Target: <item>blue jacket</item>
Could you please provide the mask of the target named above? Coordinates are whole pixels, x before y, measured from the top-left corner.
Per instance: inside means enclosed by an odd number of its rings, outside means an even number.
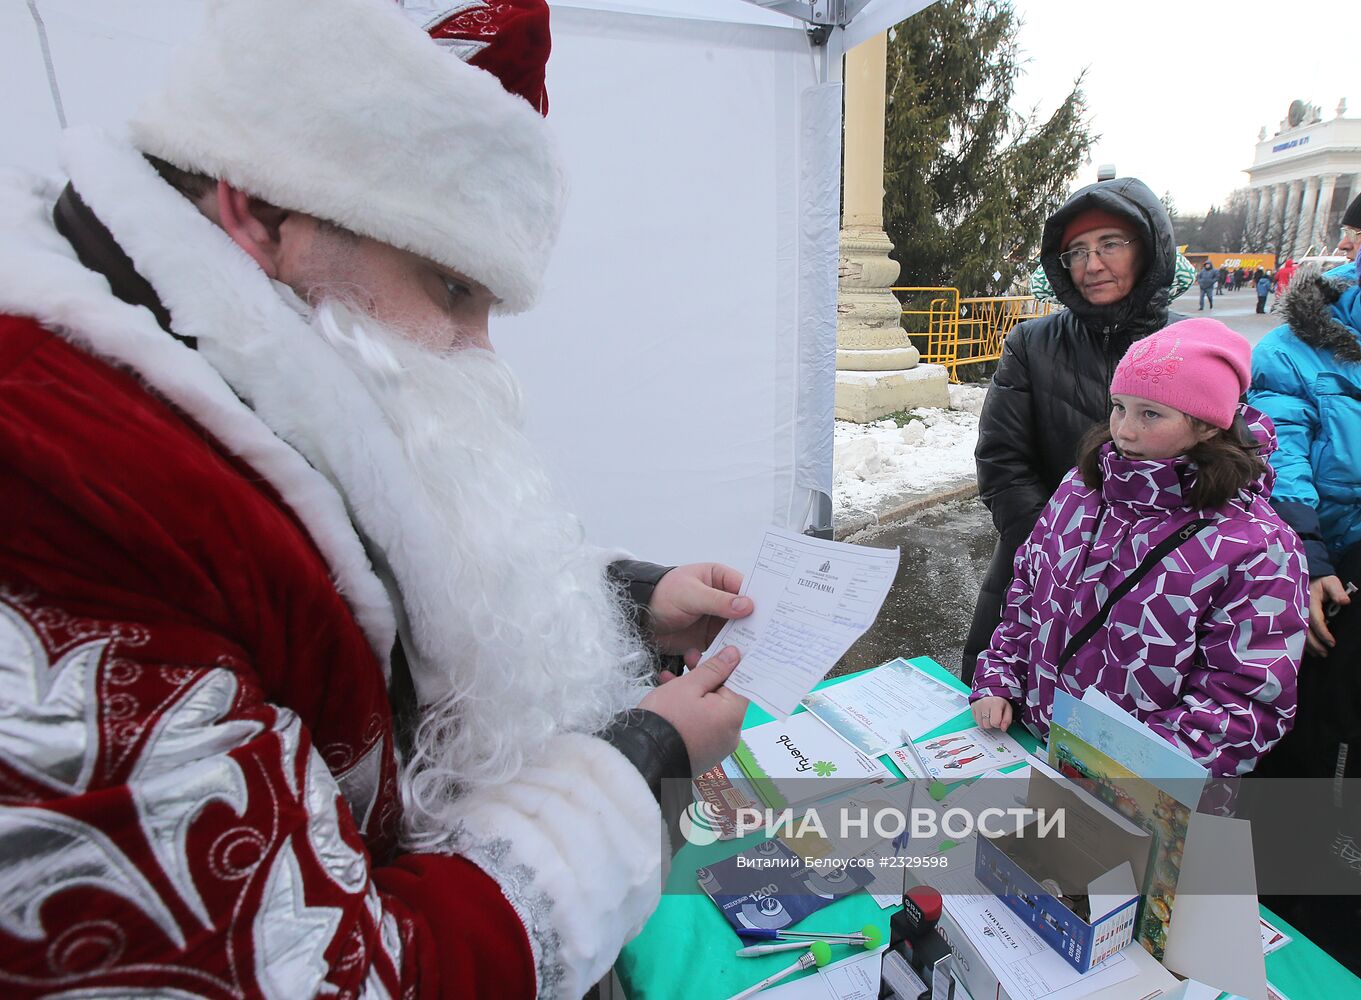
[[[1273,282],[1271,278],[1264,276],[1257,280],[1256,285],[1256,292],[1259,297],[1264,297],[1270,293]]]
[[[1355,262],[1348,262],[1329,270],[1324,273],[1324,277],[1334,280],[1340,280],[1346,282],[1353,283],[1357,283],[1357,266]]]
[[[1212,269],[1202,269],[1197,273],[1196,280],[1202,290],[1210,291],[1214,289],[1218,281],[1218,272]]]
[[[1270,332],[1254,349],[1249,401],[1275,422],[1279,447],[1270,460],[1277,476],[1272,502],[1280,515],[1298,532],[1305,544],[1311,578],[1333,574],[1335,561],[1349,548],[1361,541],[1361,287],[1315,276],[1291,287],[1284,304],[1286,324]]]

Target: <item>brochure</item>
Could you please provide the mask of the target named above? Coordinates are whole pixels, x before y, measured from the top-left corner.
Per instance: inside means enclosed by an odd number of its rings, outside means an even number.
[[[928,733],[967,710],[967,697],[919,668],[914,662],[899,658],[844,682],[813,692],[803,699],[804,706],[850,743],[867,755],[878,756]]]
[[[847,743],[810,713],[802,712],[783,720],[776,720],[745,730],[733,756],[758,795],[767,806],[777,810],[811,803],[867,783],[887,779],[891,774],[884,765]]]
[[[913,743],[912,747],[928,777],[948,783],[956,782],[991,771],[1025,762],[1028,755],[1020,743],[1001,730],[972,727],[967,729]]]
[[[907,780],[923,779],[927,777],[926,772],[920,760],[914,751],[908,747],[899,747],[890,751],[889,755],[894,764],[901,770]]]
[[[702,813],[710,822],[721,841],[735,838],[739,810],[761,807],[754,791],[732,755],[694,779],[693,784],[696,800]]]

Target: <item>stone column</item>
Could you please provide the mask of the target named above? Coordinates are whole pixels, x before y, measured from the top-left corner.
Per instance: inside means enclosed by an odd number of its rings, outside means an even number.
[[[1265,248],[1269,230],[1271,212],[1272,208],[1272,185],[1266,185],[1261,189],[1258,206],[1259,210],[1257,225],[1254,231],[1254,245],[1250,249],[1259,251]]]
[[[1316,211],[1321,178],[1315,175],[1307,178],[1300,206],[1292,255],[1297,259],[1306,255],[1311,241],[1313,222]]]
[[[1285,184],[1272,184],[1270,190],[1270,208],[1265,231],[1264,248],[1280,256],[1280,234],[1285,188]]]
[[[1297,179],[1289,182],[1288,191],[1283,218],[1280,257],[1293,258],[1293,250],[1299,227],[1299,208],[1305,182]]]
[[[883,189],[887,35],[880,34],[847,53],[845,70],[844,205],[839,281],[835,404],[836,418],[865,423],[901,409],[918,406],[948,406],[948,374],[940,365],[919,365],[919,353],[901,326],[901,308],[890,288],[899,274],[899,265],[888,256],[893,247],[883,228]]]
[[[1271,206],[1271,189],[1263,186],[1248,194],[1248,222],[1243,228],[1243,250],[1262,250],[1263,234],[1267,226],[1267,212]]]
[[[1321,187],[1318,195],[1317,208],[1311,227],[1310,242],[1322,245],[1324,254],[1329,252],[1338,244],[1337,234],[1328,230],[1330,211],[1338,178],[1337,174],[1324,174],[1321,179]]]

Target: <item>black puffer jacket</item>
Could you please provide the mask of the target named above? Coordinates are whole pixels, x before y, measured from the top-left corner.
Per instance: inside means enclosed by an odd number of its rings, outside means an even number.
[[[970,683],[977,654],[987,646],[1000,617],[1016,550],[1025,540],[1062,477],[1076,464],[1077,445],[1086,432],[1109,417],[1109,385],[1116,365],[1132,342],[1184,317],[1168,312],[1169,289],[1175,270],[1176,248],[1172,224],[1164,207],[1148,187],[1134,178],[1123,178],[1091,185],[1072,196],[1045,224],[1040,259],[1055,295],[1066,310],[1017,325],[1006,338],[1002,357],[982,412],[976,458],[980,497],[990,511],[1000,537],[980,593],[964,653],[961,676]],[[1138,233],[1144,257],[1144,272],[1126,299],[1108,306],[1095,306],[1084,300],[1058,258],[1063,230],[1076,215],[1097,208],[1128,218]]]

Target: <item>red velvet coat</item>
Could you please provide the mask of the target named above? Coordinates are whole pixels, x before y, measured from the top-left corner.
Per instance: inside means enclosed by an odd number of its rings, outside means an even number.
[[[492,877],[460,856],[397,854],[393,840],[399,815],[390,712],[383,671],[307,533],[262,478],[131,375],[82,352],[28,319],[0,315],[0,768],[0,992],[9,996],[151,984],[211,998],[281,993],[310,969],[345,996],[529,996],[536,990],[534,961],[522,921]]]

